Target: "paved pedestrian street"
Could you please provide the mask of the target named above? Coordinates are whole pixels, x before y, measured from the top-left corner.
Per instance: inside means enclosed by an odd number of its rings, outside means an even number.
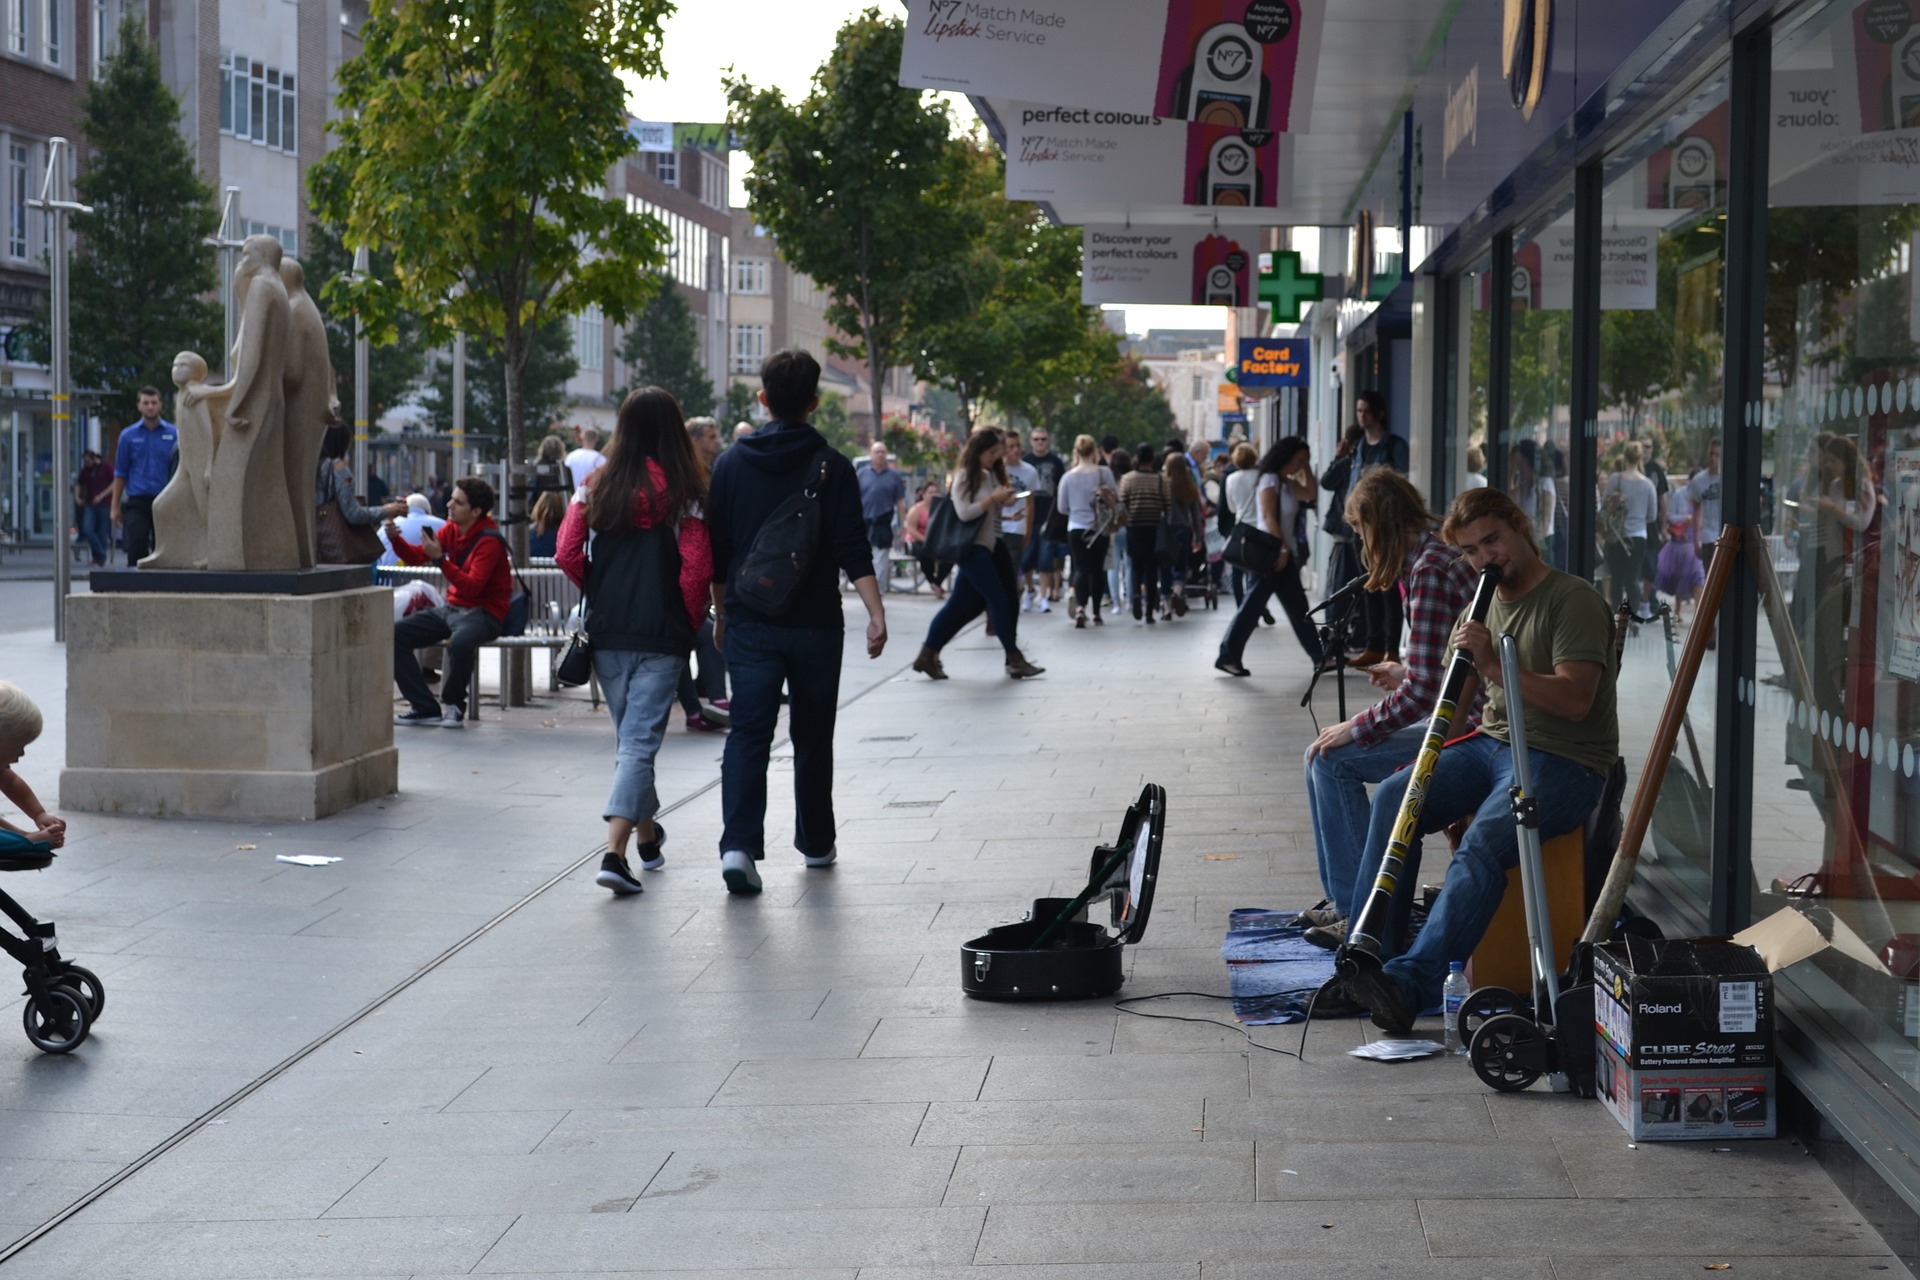
[[[797,1280],[1648,1280],[1725,1270],[1737,1280],[1880,1277],[1903,1269],[1816,1162],[1791,1140],[1633,1146],[1599,1104],[1547,1093],[1492,1094],[1458,1058],[1383,1065],[1346,1056],[1372,1029],[1357,1021],[1315,1023],[1302,1061],[1249,1046],[1237,1028],[1127,1016],[1107,1000],[1021,1006],[970,1001],[960,993],[960,945],[1044,895],[1070,895],[1145,780],[1169,790],[1166,859],[1145,940],[1128,953],[1126,994],[1227,990],[1220,946],[1231,907],[1304,907],[1319,897],[1298,758],[1313,729],[1299,702],[1307,667],[1284,628],[1259,632],[1238,682],[1209,666],[1228,615],[1199,612],[1171,625],[1075,631],[1065,613],[1023,619],[1022,647],[1047,675],[1016,684],[977,627],[948,649],[944,684],[906,673],[932,604],[893,595],[887,654],[867,662],[853,603],[837,744],[838,865],[809,872],[791,850],[790,768],[777,751],[763,897],[728,898],[717,873],[720,737],[687,733],[676,711],[660,761],[668,866],[619,901],[592,883],[613,736],[578,690],[461,731],[400,730],[402,794],[305,827],[73,815],[70,845],[52,869],[0,884],[59,927],[63,949],[104,976],[109,1000],[92,1039],[66,1058],[40,1055],[18,1033],[18,1000],[0,1018],[0,1242],[45,1232],[0,1265],[4,1279],[507,1275]],[[0,634],[0,668],[47,708],[48,732],[18,767],[45,798],[57,794],[65,663],[47,629]],[[1147,1009],[1232,1023],[1225,1003],[1181,997]],[[1255,1028],[1259,1046],[1297,1050],[1299,1027]],[[274,861],[310,852],[342,859],[314,869]]]

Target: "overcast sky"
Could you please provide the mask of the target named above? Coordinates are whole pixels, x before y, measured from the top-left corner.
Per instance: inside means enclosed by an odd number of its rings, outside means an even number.
[[[682,0],[680,10],[665,23],[665,78],[630,82],[629,109],[635,117],[652,121],[711,122],[726,118],[726,102],[721,80],[730,70],[757,86],[780,88],[790,99],[806,96],[814,70],[830,55],[837,30],[846,20],[870,6],[858,0],[732,0],[732,4]],[[1226,319],[1221,308],[1127,307],[1129,329],[1138,333],[1148,327],[1222,328]],[[744,204],[744,157],[733,157],[734,202]],[[879,0],[883,13],[905,13],[901,0]],[[971,117],[963,98],[954,100],[963,118]]]

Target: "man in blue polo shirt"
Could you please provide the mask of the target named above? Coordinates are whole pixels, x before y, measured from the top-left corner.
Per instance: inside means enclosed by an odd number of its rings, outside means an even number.
[[[169,481],[171,460],[177,447],[177,427],[161,418],[161,394],[154,386],[143,386],[136,397],[140,418],[121,432],[117,445],[111,504],[112,525],[121,529],[128,566],[133,567],[154,549],[152,503]]]

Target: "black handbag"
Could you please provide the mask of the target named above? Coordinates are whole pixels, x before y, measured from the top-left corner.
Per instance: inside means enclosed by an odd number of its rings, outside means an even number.
[[[988,513],[983,510],[981,515],[970,521],[960,520],[948,495],[937,495],[931,500],[924,547],[925,552],[936,561],[957,564],[961,562],[974,544],[980,528]]]
[[[1170,510],[1161,517],[1156,533],[1156,553],[1163,561],[1185,556],[1193,543],[1193,529],[1185,521],[1176,518],[1176,512]]]
[[[1282,540],[1267,533],[1253,521],[1244,519],[1237,522],[1222,552],[1222,559],[1229,564],[1253,573],[1263,575],[1275,571],[1287,546]]]
[[[555,682],[562,687],[580,687],[589,683],[593,673],[593,661],[591,641],[586,629],[587,598],[584,591],[571,623],[568,636],[554,663],[553,673]],[[586,542],[585,551],[589,576],[591,565],[591,537]]]

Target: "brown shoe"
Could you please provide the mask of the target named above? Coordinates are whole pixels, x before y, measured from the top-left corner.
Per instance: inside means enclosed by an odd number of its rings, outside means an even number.
[[[1349,660],[1347,665],[1351,668],[1362,669],[1369,668],[1382,662],[1386,656],[1382,651],[1368,650]]]
[[[1170,606],[1173,617],[1184,617],[1188,611],[1188,606],[1184,594],[1174,594],[1171,600]]]
[[[1034,665],[1027,661],[1018,649],[1008,650],[1006,661],[1006,670],[1009,677],[1019,679],[1032,677],[1043,673],[1045,669]]]
[[[934,680],[944,680],[948,678],[941,662],[939,652],[931,647],[923,645],[918,655],[912,664],[911,669],[927,675]]]

